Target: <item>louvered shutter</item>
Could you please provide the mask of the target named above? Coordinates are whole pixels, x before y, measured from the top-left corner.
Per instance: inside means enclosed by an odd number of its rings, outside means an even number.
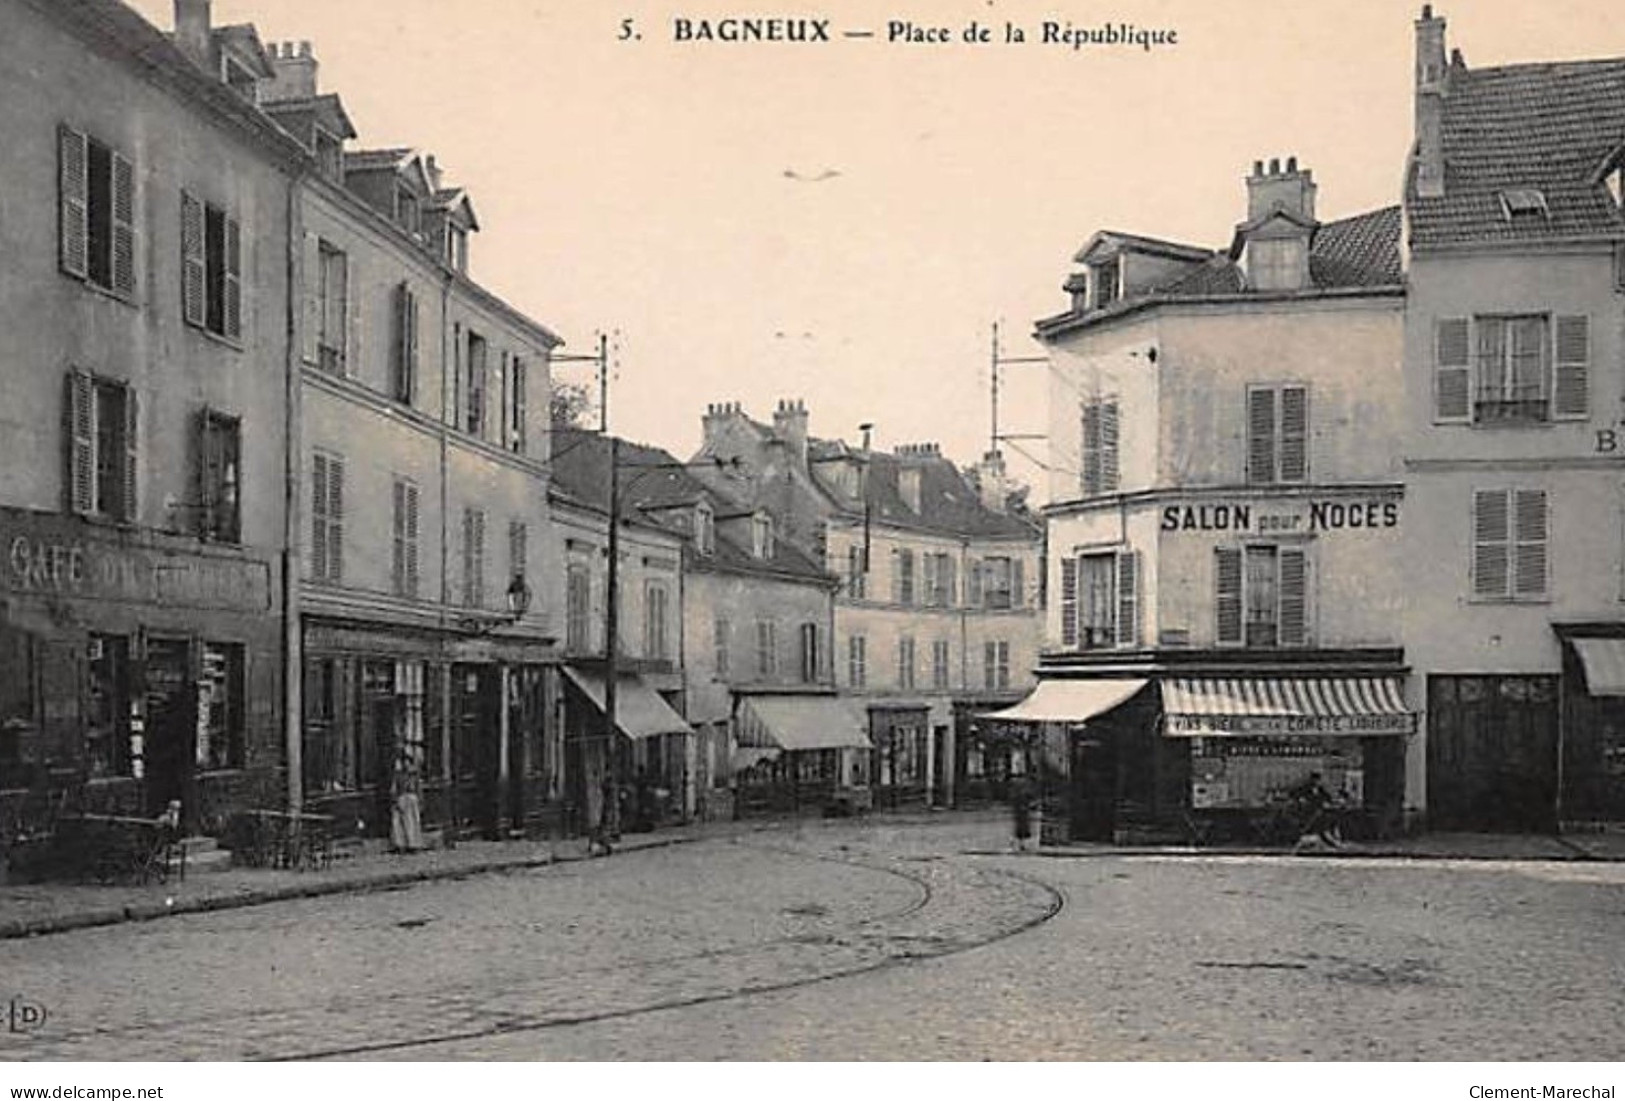
[[[336,456],[331,456],[328,463],[328,504],[327,579],[336,583],[342,581],[344,569],[343,534],[344,524],[344,461]]]
[[[1216,639],[1219,645],[1234,645],[1243,642],[1242,605],[1242,551],[1238,548],[1222,548],[1215,548],[1215,585]]]
[[[205,237],[205,214],[202,202],[183,190],[181,198],[182,310],[185,323],[204,328],[207,321],[207,311]]]
[[[314,233],[306,233],[304,238],[302,264],[304,276],[302,353],[305,362],[315,365],[320,362],[319,340],[323,313],[323,276],[319,238]]]
[[[510,576],[527,577],[528,533],[527,526],[523,521],[510,521],[509,538],[509,550]]]
[[[1505,490],[1476,490],[1473,495],[1473,519],[1474,546],[1472,564],[1473,595],[1484,598],[1503,598],[1510,595],[1510,492]]]
[[[1060,560],[1060,634],[1062,646],[1068,649],[1075,648],[1078,640],[1078,559],[1068,556]]]
[[[357,266],[348,254],[340,253],[341,278],[340,291],[342,298],[339,305],[336,323],[339,328],[337,335],[343,342],[343,374],[350,378],[364,378],[361,314],[357,292],[358,283]]]
[[[1119,439],[1119,413],[1116,400],[1102,403],[1100,407],[1100,483],[1099,488],[1101,492],[1115,492],[1120,486]]]
[[[453,375],[449,413],[451,422],[454,427],[461,428],[464,423],[463,412],[466,365],[465,343],[461,325],[453,324]]]
[[[1026,606],[1025,595],[1025,560],[1017,556],[1011,559],[1011,608],[1022,608]]]
[[[63,271],[80,278],[88,276],[88,144],[85,134],[62,125],[58,135],[59,171],[59,263]]]
[[[512,358],[512,434],[509,447],[516,453],[523,454],[527,451],[528,423],[527,370],[528,364],[517,355]]]
[[[1470,322],[1465,318],[1448,318],[1437,321],[1435,336],[1434,401],[1434,422],[1439,423],[1468,423],[1472,422],[1471,383]]]
[[[406,498],[408,487],[404,481],[398,479],[393,482],[392,515],[392,576],[396,595],[407,595],[407,566],[406,559],[407,511]]]
[[[405,555],[406,595],[416,598],[419,591],[419,488],[414,484],[408,483],[405,488]]]
[[[958,601],[957,596],[957,568],[955,560],[951,557],[945,555],[941,560],[941,572],[945,606],[953,607]]]
[[[1276,480],[1276,393],[1272,388],[1258,388],[1247,391],[1248,417],[1248,481],[1268,484]]]
[[[1514,547],[1512,567],[1513,595],[1517,597],[1538,598],[1547,593],[1548,557],[1548,527],[1547,496],[1544,490],[1520,490],[1513,491],[1513,533]]]
[[[1101,480],[1101,406],[1092,402],[1083,405],[1081,434],[1082,438],[1081,456],[1082,462],[1081,477],[1083,495],[1092,495],[1100,492]]]
[[[220,503],[215,496],[216,487],[220,485],[219,470],[223,460],[217,434],[212,431],[212,410],[206,406],[199,411],[196,420],[197,485],[196,489],[198,506],[197,531],[200,537],[206,538],[216,530],[215,513]]]
[[[1583,420],[1589,416],[1589,319],[1585,316],[1560,316],[1555,319],[1556,332],[1552,414],[1554,420]]]
[[[136,287],[134,209],[134,175],[132,163],[114,152],[111,156],[112,226],[111,289],[116,293],[127,296],[133,295]]]
[[[315,580],[326,580],[328,571],[328,540],[327,515],[329,499],[328,490],[328,462],[326,456],[315,453],[312,457],[312,534],[310,575]]]
[[[473,559],[475,604],[482,607],[485,602],[485,576],[484,572],[485,550],[485,513],[481,510],[475,510],[473,517],[474,550]]]
[[[1287,386],[1280,389],[1279,474],[1282,482],[1302,482],[1308,478],[1308,429],[1309,407],[1308,388],[1303,386]]]
[[[1305,549],[1293,547],[1281,547],[1278,556],[1279,582],[1279,642],[1284,647],[1301,647],[1307,643],[1309,589],[1308,582],[1308,558]]]
[[[66,490],[69,511],[81,515],[91,514],[95,507],[95,466],[94,383],[88,373],[76,369],[70,371],[66,378],[65,416],[68,440]]]
[[[404,315],[406,329],[405,366],[406,370],[405,385],[402,400],[408,404],[415,404],[418,387],[418,379],[420,356],[420,317],[418,297],[407,288],[405,296],[406,301]]]
[[[240,224],[236,219],[224,218],[224,257],[222,319],[223,335],[233,339],[241,338],[243,298],[241,239]]]
[[[966,578],[967,590],[967,597],[966,602],[969,607],[981,607],[983,600],[983,564],[981,560],[972,560],[969,565]]]
[[[127,522],[134,523],[139,516],[138,499],[138,476],[139,424],[140,420],[139,401],[136,389],[130,385],[125,385],[122,390],[124,415],[123,436],[123,453],[121,457],[120,499],[120,518]]]
[[[1117,555],[1117,598],[1116,635],[1115,642],[1118,647],[1137,647],[1140,641],[1139,620],[1139,553],[1125,550]]]

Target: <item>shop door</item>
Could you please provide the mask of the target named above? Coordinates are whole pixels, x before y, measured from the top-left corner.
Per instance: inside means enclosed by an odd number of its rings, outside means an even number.
[[[186,639],[151,638],[147,643],[145,686],[146,720],[144,760],[147,813],[154,816],[163,813],[171,801],[180,800],[184,822],[189,829],[196,824],[198,811],[195,778],[198,709],[195,682],[192,675],[192,645]]]
[[[457,749],[459,779],[471,780],[470,806],[460,807],[465,819],[474,823],[484,837],[495,839],[499,836],[500,799],[500,682],[497,667],[488,665],[457,666],[453,675],[457,710]]]
[[[372,805],[368,831],[372,836],[390,837],[398,750],[397,738],[398,706],[392,661],[371,660],[364,663],[358,715],[361,783],[372,791]]]
[[[1076,840],[1112,842],[1115,826],[1115,781],[1116,763],[1110,742],[1098,732],[1087,729],[1071,733],[1069,766],[1071,835]]]
[[[1431,828],[1515,832],[1536,832],[1554,829],[1558,715],[1557,677],[1432,676],[1428,681],[1428,814]]]

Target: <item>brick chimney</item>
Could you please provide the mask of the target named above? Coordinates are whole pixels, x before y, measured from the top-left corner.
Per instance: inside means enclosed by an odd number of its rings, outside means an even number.
[[[775,411],[773,425],[775,434],[784,444],[798,465],[805,469],[808,455],[808,414],[802,399],[780,400]]]
[[[262,83],[260,90],[261,102],[267,104],[313,98],[318,94],[318,65],[309,41],[290,42],[270,43],[268,50],[275,73],[274,80]]]
[[[1008,504],[1009,484],[1006,465],[1001,451],[993,450],[985,453],[975,469],[980,500],[984,508],[996,512],[1005,512]]]
[[[1295,217],[1311,222],[1315,221],[1315,204],[1316,186],[1309,170],[1299,168],[1296,156],[1288,157],[1284,167],[1279,158],[1272,158],[1266,166],[1262,160],[1254,162],[1253,173],[1248,179],[1248,221],[1253,222],[1276,211],[1283,211]]]
[[[716,447],[725,441],[727,431],[734,421],[743,416],[741,404],[736,402],[708,403],[706,412],[702,418],[703,442],[706,452],[715,453]]]
[[[1442,125],[1443,101],[1448,92],[1451,68],[1446,55],[1446,20],[1434,16],[1431,4],[1425,4],[1415,25],[1416,41],[1415,76],[1415,142],[1413,154],[1415,190],[1418,197],[1439,197],[1445,193],[1445,169],[1442,146]]]
[[[207,71],[214,71],[212,45],[211,0],[174,0],[174,42],[195,64]]]

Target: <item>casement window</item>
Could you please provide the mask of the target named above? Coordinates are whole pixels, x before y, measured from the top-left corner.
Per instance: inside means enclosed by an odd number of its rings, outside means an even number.
[[[525,454],[527,447],[527,362],[515,354],[510,358],[508,380],[508,414],[509,426],[506,447],[514,453]]]
[[[1434,422],[1510,426],[1585,419],[1589,416],[1589,377],[1590,355],[1589,318],[1582,315],[1551,316],[1542,314],[1439,319],[1435,333]]]
[[[728,618],[719,616],[714,619],[713,630],[713,638],[715,673],[717,677],[726,679],[731,673],[731,623]]]
[[[198,535],[205,541],[236,543],[241,542],[241,428],[239,419],[206,407],[198,417]]]
[[[798,650],[800,679],[802,683],[816,683],[819,679],[821,662],[818,627],[816,623],[807,622],[800,625],[798,633]]]
[[[473,436],[483,436],[486,422],[487,367],[488,347],[484,338],[470,330],[468,334],[464,380],[463,404],[464,412],[464,430]]]
[[[1092,650],[1132,647],[1140,644],[1139,609],[1139,553],[1125,550],[1086,554],[1062,561],[1061,635],[1063,646]]]
[[[459,272],[467,272],[468,246],[467,231],[461,227],[448,224],[445,240],[446,250],[444,258],[446,264]]]
[[[1023,559],[1006,556],[993,556],[981,560],[975,568],[979,578],[980,605],[986,608],[999,610],[1023,607],[1025,584],[1025,564]]]
[[[397,402],[410,406],[415,403],[417,393],[420,356],[420,311],[418,298],[408,283],[402,281],[393,291],[391,360],[390,396]]]
[[[766,678],[776,676],[778,669],[778,658],[776,638],[776,624],[770,620],[758,620],[756,624],[757,654],[757,672],[759,677]]]
[[[347,254],[324,240],[318,243],[317,290],[319,309],[317,339],[318,364],[326,372],[341,376],[346,373],[346,355],[349,324],[349,278]]]
[[[1247,480],[1255,484],[1294,483],[1304,482],[1308,476],[1308,428],[1309,406],[1308,387],[1300,385],[1250,386],[1246,390],[1248,447],[1247,456]]]
[[[867,679],[866,654],[866,635],[853,635],[848,637],[848,687],[860,689],[866,687]]]
[[[196,741],[196,765],[201,772],[242,768],[244,737],[244,649],[242,644],[207,642],[202,646],[201,667],[198,688],[200,710]]]
[[[1109,261],[1090,265],[1089,270],[1091,283],[1093,290],[1093,307],[1097,309],[1104,308],[1118,299],[1121,291],[1120,280],[1120,258],[1115,257]]]
[[[847,548],[847,594],[853,599],[865,599],[867,595],[867,555],[863,545],[854,545]]]
[[[915,559],[913,550],[909,549],[894,548],[892,553],[893,573],[893,602],[906,606],[913,605],[915,601]]]
[[[898,639],[897,650],[897,685],[900,690],[914,690],[916,683],[916,663],[915,640],[910,636],[903,636]]]
[[[694,519],[695,549],[701,556],[710,557],[715,553],[715,528],[714,515],[708,504],[701,502],[695,506]]]
[[[464,606],[472,608],[484,607],[485,602],[485,512],[479,508],[465,507],[463,519],[463,584]]]
[[[1010,683],[1009,642],[1001,641],[987,641],[984,645],[984,684],[987,689],[994,690],[1009,689]]]
[[[1080,488],[1083,495],[1090,496],[1116,492],[1120,485],[1119,442],[1120,436],[1119,407],[1116,398],[1088,400],[1081,405]]]
[[[138,471],[139,405],[135,389],[127,383],[100,378],[79,370],[68,372],[65,411],[68,432],[66,494],[69,511],[133,524],[138,517]]]
[[[1473,549],[1471,567],[1471,585],[1474,598],[1485,601],[1544,600],[1548,595],[1549,545],[1548,497],[1544,489],[1480,489],[1473,491],[1472,504]]]
[[[669,590],[664,581],[648,580],[645,585],[644,657],[661,661],[670,657],[668,626]]]
[[[591,577],[589,567],[584,563],[572,562],[567,567],[566,618],[566,648],[575,655],[591,650],[590,637]]]
[[[772,557],[774,550],[774,534],[772,517],[764,515],[757,515],[752,518],[752,555],[760,560]]]
[[[220,209],[183,190],[181,200],[182,311],[187,324],[233,340],[241,338],[242,301],[242,236],[239,222]]]
[[[415,238],[421,238],[422,230],[422,210],[420,200],[409,188],[403,185],[396,185],[396,222],[403,230]]]
[[[939,607],[949,607],[955,603],[956,576],[956,564],[953,556],[947,553],[934,553],[923,556],[925,600],[926,606]]]
[[[312,455],[312,539],[310,576],[313,581],[336,584],[343,581],[344,461],[339,455],[318,451]]]
[[[409,479],[397,478],[393,481],[392,533],[392,584],[394,595],[414,600],[419,594],[419,487]]]
[[[1305,548],[1270,544],[1251,544],[1244,547],[1215,548],[1215,565],[1217,640],[1220,645],[1255,648],[1300,647],[1308,643],[1309,562]]]
[[[61,126],[58,133],[59,234],[59,266],[64,273],[124,297],[133,297],[136,288],[134,202],[135,176],[131,162],[107,146],[70,127]]]
[[[951,681],[950,661],[951,657],[950,642],[945,639],[938,639],[933,641],[932,648],[932,687],[939,689],[949,688]]]

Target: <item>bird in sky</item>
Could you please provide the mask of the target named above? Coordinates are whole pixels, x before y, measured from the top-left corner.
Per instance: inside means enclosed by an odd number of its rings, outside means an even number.
[[[796,181],[813,183],[822,182],[839,177],[841,173],[834,169],[826,169],[816,175],[804,174],[796,170],[787,168],[782,173],[784,178]]]

